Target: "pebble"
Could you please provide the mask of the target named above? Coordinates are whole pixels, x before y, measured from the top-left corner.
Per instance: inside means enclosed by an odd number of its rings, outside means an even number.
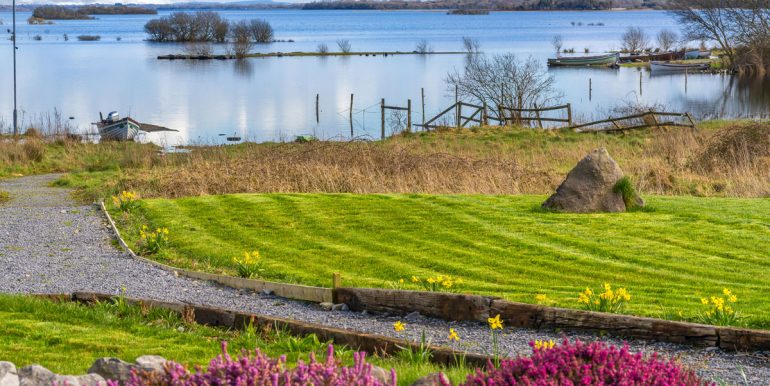
[[[181,302],[292,319],[363,332],[419,341],[422,333],[435,344],[476,353],[491,354],[489,329],[486,324],[475,322],[447,322],[412,313],[401,317],[388,314],[339,311],[331,313],[314,304],[284,299],[276,302],[276,297],[259,292],[241,291],[179,276],[134,259],[112,245],[110,232],[102,215],[91,206],[80,206],[71,201],[67,190],[48,186],[58,175],[46,175],[0,180],[0,189],[11,192],[12,200],[0,207],[0,273],[0,293],[68,293],[79,291],[118,293],[125,284],[127,296],[166,301]],[[713,348],[709,350],[676,344],[644,341],[627,341],[633,352],[658,353],[668,358],[674,358],[703,377],[721,384],[767,385],[770,378],[770,358],[757,353],[732,353]],[[507,328],[499,338],[501,355],[514,357],[531,353],[528,342],[535,340],[580,339],[586,341],[602,340],[611,344],[622,345],[623,340],[587,333]],[[459,343],[450,342],[447,338],[450,326],[462,337]],[[407,320],[405,331],[395,332],[392,324],[400,320]],[[72,227],[87,231],[71,233]]]

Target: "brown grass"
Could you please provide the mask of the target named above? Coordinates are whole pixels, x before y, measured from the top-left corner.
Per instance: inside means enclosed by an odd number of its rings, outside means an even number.
[[[112,171],[113,175],[85,184],[98,195],[125,189],[140,191],[143,197],[176,197],[243,192],[310,192],[472,194],[550,194],[578,160],[597,147],[606,147],[642,194],[760,197],[770,196],[770,163],[767,142],[760,142],[770,128],[767,124],[719,124],[696,130],[677,128],[620,134],[580,134],[560,131],[546,132],[530,129],[488,128],[455,130],[399,136],[383,142],[323,142],[275,144],[247,144],[221,147],[194,147],[191,153],[162,155],[153,146],[116,143],[93,145],[65,142],[48,146],[42,163],[57,159],[54,170]],[[29,151],[0,142],[0,168],[14,158],[28,161],[40,158],[30,144]]]

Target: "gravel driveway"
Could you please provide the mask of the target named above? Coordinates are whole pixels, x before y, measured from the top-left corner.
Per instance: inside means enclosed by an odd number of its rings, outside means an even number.
[[[113,246],[111,233],[106,221],[95,206],[81,206],[72,201],[67,190],[49,187],[58,175],[44,175],[0,181],[0,189],[11,193],[11,202],[0,206],[0,293],[68,293],[76,291],[115,293],[124,285],[129,296],[190,303],[288,318],[371,333],[402,337],[404,333],[394,333],[392,326],[396,317],[337,311],[327,312],[316,306],[245,291],[235,290],[181,277],[135,260]],[[731,353],[712,348],[700,349],[672,344],[641,341],[631,341],[630,345],[633,351],[657,352],[676,357],[704,377],[730,384],[745,384],[741,372],[745,373],[750,385],[770,385],[770,353]],[[488,326],[473,322],[452,323],[418,316],[402,319],[407,325],[406,334],[415,340],[419,339],[420,331],[424,330],[435,344],[448,344],[447,333],[451,326],[462,336],[461,347],[470,351],[484,353],[489,345]],[[564,333],[523,329],[507,329],[501,341],[502,350],[512,356],[529,353],[528,341],[538,339],[562,339]],[[586,340],[603,339],[616,344],[623,342],[582,333],[568,333],[568,337]]]

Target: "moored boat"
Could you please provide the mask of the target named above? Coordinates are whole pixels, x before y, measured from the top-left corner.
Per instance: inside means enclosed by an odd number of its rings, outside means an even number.
[[[710,68],[710,63],[678,63],[666,62],[654,61],[650,63],[650,68],[652,72],[687,72],[691,71],[693,72],[706,70]]]
[[[706,59],[710,58],[711,54],[711,51],[707,50],[690,50],[685,52],[684,58],[687,59]]]
[[[666,61],[677,60],[683,59],[685,52],[683,51],[676,52],[668,52],[647,54],[635,55],[628,55],[619,57],[619,62],[623,63],[636,62]]]
[[[548,59],[548,65],[551,66],[612,66],[617,64],[619,56],[619,54],[614,53],[612,54],[592,56],[570,57],[561,57],[553,59]]]

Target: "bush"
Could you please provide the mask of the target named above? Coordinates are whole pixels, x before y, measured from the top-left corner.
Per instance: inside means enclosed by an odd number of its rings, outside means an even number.
[[[591,311],[616,313],[621,311],[627,302],[631,300],[631,296],[624,287],[613,291],[609,283],[605,283],[603,287],[605,291],[600,294],[595,293],[592,289],[586,287],[586,290],[579,294],[578,303],[582,303],[585,309]]]
[[[248,29],[254,42],[261,43],[270,43],[273,39],[273,30],[271,26],[267,21],[260,19],[251,19],[248,25]]]
[[[329,50],[328,45],[322,43],[317,46],[317,52],[320,54],[327,54]]]
[[[46,19],[51,20],[55,19],[60,20],[84,20],[93,18],[81,10],[68,7],[52,5],[44,5],[38,7],[33,10],[32,17],[38,19]]]
[[[26,141],[23,145],[23,150],[27,160],[34,162],[42,162],[45,152],[45,146],[38,141]]]
[[[172,362],[167,364],[163,374],[135,372],[125,386],[156,386],[164,385],[191,386],[218,385],[222,386],[249,385],[321,385],[333,386],[364,385],[374,386],[396,386],[396,374],[392,370],[390,382],[384,383],[372,375],[373,365],[366,363],[364,352],[354,354],[354,364],[351,368],[343,366],[335,359],[333,345],[328,347],[327,356],[325,362],[317,362],[314,353],[310,352],[308,364],[300,361],[294,369],[287,368],[285,355],[275,359],[269,358],[257,348],[253,354],[243,351],[240,357],[231,357],[227,352],[227,345],[225,341],[222,345],[222,353],[210,362],[206,369],[198,368],[193,374],[185,366]],[[109,386],[118,386],[117,381],[108,381]]]
[[[336,42],[338,46],[338,47],[342,53],[350,53],[351,51],[351,44],[349,40],[344,39],[340,39]]]
[[[99,41],[101,38],[101,36],[99,35],[80,35],[76,38],[80,41]]]
[[[577,341],[572,345],[565,339],[561,345],[540,344],[537,348],[535,342],[530,342],[533,352],[532,356],[502,361],[498,368],[490,364],[487,371],[477,370],[475,374],[469,375],[464,385],[470,386],[495,385],[543,384],[608,385],[707,385],[711,383],[700,379],[693,371],[683,369],[673,361],[664,361],[655,354],[647,358],[641,353],[631,354],[627,345],[619,349],[601,342],[587,344]]]

